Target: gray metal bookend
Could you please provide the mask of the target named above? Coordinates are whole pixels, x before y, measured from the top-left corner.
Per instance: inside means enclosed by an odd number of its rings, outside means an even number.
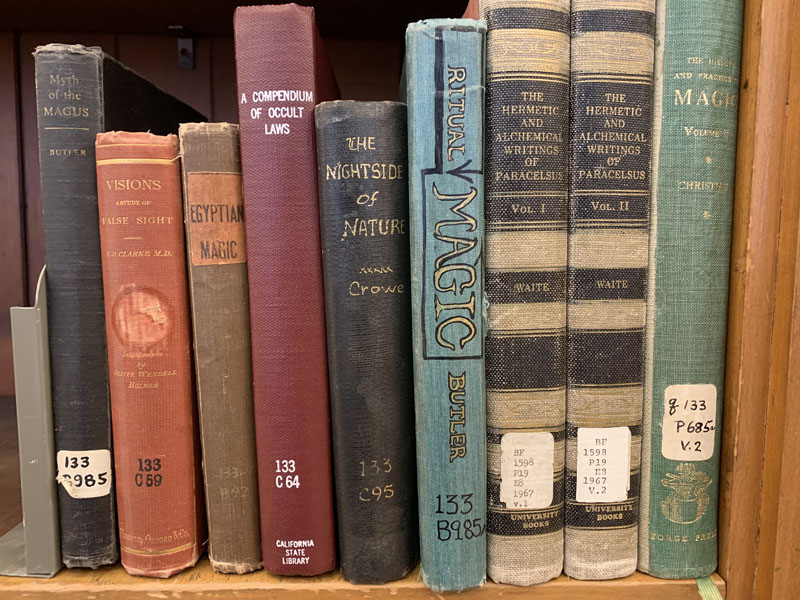
[[[39,278],[33,307],[14,307],[10,308],[11,318],[22,496],[23,522],[0,538],[0,574],[10,576],[53,577],[62,568],[58,514],[52,409],[45,272],[44,267]]]

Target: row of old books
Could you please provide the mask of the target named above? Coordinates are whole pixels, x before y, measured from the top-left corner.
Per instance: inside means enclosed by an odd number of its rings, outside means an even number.
[[[402,577],[420,561],[423,580],[433,590],[461,590],[492,580],[526,586],[565,574],[582,579],[609,579],[641,570],[665,578],[704,577],[716,568],[716,503],[742,2],[636,1],[484,0],[478,19],[429,20],[408,26],[402,103],[337,101],[338,91],[309,8],[287,5],[238,8],[234,20],[240,125],[212,124],[94,48],[53,44],[36,49],[36,72],[62,552],[67,567],[94,567],[120,561],[133,574],[166,577],[195,564],[208,541],[211,564],[219,571],[241,573],[261,567],[280,575],[311,575],[335,569],[338,551],[343,576],[354,583],[379,583]]]

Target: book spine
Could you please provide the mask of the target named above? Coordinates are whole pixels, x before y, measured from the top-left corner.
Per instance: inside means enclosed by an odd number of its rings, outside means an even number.
[[[225,123],[192,123],[181,125],[179,135],[181,149],[187,255],[197,393],[209,538],[209,557],[213,568],[219,572],[244,573],[262,567],[253,414],[250,332],[244,215],[241,185],[238,126]]]
[[[379,584],[404,577],[417,562],[418,550],[409,266],[406,108],[403,103],[335,101],[316,106],[317,150],[321,229],[338,533],[342,575],[350,582]]]
[[[35,58],[39,150],[44,236],[47,266],[50,361],[60,521],[62,560],[67,567],[98,567],[118,560],[111,448],[111,423],[106,356],[105,328],[94,150],[94,138],[104,125],[100,51],[68,46],[38,48]]]
[[[254,400],[263,558],[266,569],[280,575],[315,575],[335,568],[335,549],[325,322],[313,112],[315,104],[336,97],[336,88],[315,26],[313,8],[285,5],[237,8],[233,21],[239,101],[240,138],[248,253]]]
[[[639,538],[639,569],[662,578],[693,578],[711,575],[717,565],[717,518],[721,424],[725,361],[726,327],[743,2],[739,0],[709,1],[662,0],[657,3],[653,176],[651,226],[643,444],[642,499]]]
[[[570,4],[568,0],[481,0],[479,9],[487,22],[486,197],[486,299],[488,304],[486,349],[488,476],[488,575],[497,582],[524,585],[540,583],[558,576],[563,568],[564,487],[566,386],[566,299],[569,102]]]
[[[97,134],[96,158],[109,374],[110,378],[121,561],[128,573],[165,578],[195,564],[204,547],[205,533],[199,458],[192,381],[188,299],[177,137],[140,133],[112,132]]]
[[[571,7],[571,167],[568,284],[568,368],[565,540],[565,574],[578,579],[607,579],[629,575],[636,569],[643,384],[643,361],[648,244],[654,15],[654,0],[573,0]]]
[[[417,444],[417,467],[422,577],[426,585],[435,591],[457,591],[483,584],[486,571],[486,437],[484,361],[483,195],[484,20],[428,20],[409,25],[406,35],[406,65],[408,109],[412,326]]]

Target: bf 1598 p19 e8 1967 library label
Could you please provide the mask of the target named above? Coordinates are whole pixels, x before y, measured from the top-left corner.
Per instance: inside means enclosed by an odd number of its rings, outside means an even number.
[[[522,508],[537,509],[549,507],[553,500],[553,487],[554,435],[549,432],[509,432],[501,437],[501,469],[500,500],[509,508]]]
[[[630,486],[630,463],[631,433],[628,427],[595,428],[579,428],[577,438],[577,486],[576,501],[581,502],[600,503],[619,502],[627,499]]]

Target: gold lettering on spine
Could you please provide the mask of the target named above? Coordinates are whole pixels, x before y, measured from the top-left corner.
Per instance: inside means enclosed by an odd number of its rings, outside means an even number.
[[[479,242],[475,236],[471,238],[448,235],[451,228],[462,227],[465,233],[477,231],[477,220],[464,211],[477,196],[477,190],[471,187],[468,193],[450,195],[441,193],[435,184],[431,187],[436,200],[458,202],[450,207],[450,212],[459,218],[438,221],[434,227],[434,239],[451,245],[452,249],[439,255],[434,262],[433,284],[436,290],[442,292],[450,292],[455,295],[462,294],[476,284],[476,274],[474,266],[464,262],[451,262],[475,248]],[[465,330],[462,336],[455,339],[460,348],[464,348],[467,343],[475,337],[477,328],[473,320],[475,315],[475,296],[474,291],[466,302],[457,300],[451,303],[442,302],[438,296],[434,297],[435,318],[439,319],[444,310],[467,310],[469,316],[453,315],[436,325],[436,340],[440,346],[452,350],[456,350],[456,344],[445,337],[445,331],[451,327],[462,326]],[[441,276],[451,272],[452,280],[448,286],[442,286]],[[460,282],[456,280],[456,272],[466,273],[468,279]]]
[[[466,421],[465,406],[466,390],[466,373],[456,376],[448,372],[448,383],[450,407],[449,412],[449,439],[450,447],[449,460],[452,462],[457,459],[466,457],[467,451],[465,427]]]
[[[455,68],[448,66],[448,102],[447,133],[448,137],[447,146],[447,156],[449,161],[454,160],[453,153],[465,154],[464,135],[465,99],[466,85],[454,86],[453,83],[462,83],[466,80],[467,74],[466,68],[461,67]],[[456,145],[457,141],[462,143]]]
[[[451,326],[462,325],[467,329],[466,333],[461,337],[457,339],[459,346],[463,349],[467,343],[473,339],[476,333],[476,327],[472,320],[464,316],[453,316],[438,324],[436,328],[436,340],[442,346],[455,351],[455,345],[448,341],[444,336],[445,329]],[[437,320],[440,317],[440,313],[445,310],[454,310],[465,309],[469,311],[470,317],[474,317],[475,301],[474,293],[472,293],[469,302],[448,304],[441,303],[438,297],[435,297],[435,312]]]
[[[721,108],[733,110],[738,110],[737,94],[726,90],[700,90],[693,94],[693,88],[689,88],[684,90],[674,89],[674,105],[679,106],[700,106]]]
[[[363,136],[354,135],[344,137],[347,152],[366,156],[350,160],[351,154],[342,153],[345,160],[324,164],[326,185],[336,185],[332,182],[351,180],[362,180],[369,186],[369,180],[397,182],[405,178],[405,165],[401,163],[377,162],[368,154],[378,151],[380,140],[372,135]],[[356,215],[341,219],[339,242],[350,243],[353,238],[384,238],[388,236],[403,236],[407,234],[407,219],[386,217],[380,218],[368,218],[373,207],[380,208],[384,201],[380,189],[362,189],[357,190],[352,196],[356,209]],[[376,267],[353,265],[361,276],[370,275],[356,279],[354,274],[347,288],[347,296],[354,298],[367,298],[373,296],[406,293],[405,285],[394,280],[394,270],[391,265]]]
[[[475,283],[476,277],[476,273],[473,266],[461,264],[455,265],[447,265],[436,270],[434,274],[435,290],[443,292],[449,291],[453,293],[462,292],[466,287],[470,287]],[[457,282],[454,275],[450,285],[446,287],[442,287],[441,282],[441,278],[445,273],[457,270],[465,271],[469,277],[469,281],[460,283],[460,289],[457,290]]]

